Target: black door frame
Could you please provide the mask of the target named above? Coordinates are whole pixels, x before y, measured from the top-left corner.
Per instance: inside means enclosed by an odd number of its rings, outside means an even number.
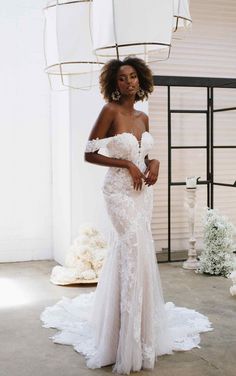
[[[222,78],[200,77],[172,76],[165,76],[153,75],[154,86],[167,86],[167,92],[168,124],[168,247],[168,259],[161,262],[168,262],[183,261],[186,259],[171,259],[171,187],[176,186],[185,185],[185,182],[176,182],[172,181],[172,149],[191,149],[202,148],[206,149],[206,164],[207,180],[198,180],[198,184],[207,185],[207,206],[210,208],[214,208],[214,186],[217,185],[229,187],[236,187],[236,181],[232,184],[228,184],[220,182],[215,182],[214,177],[214,150],[221,148],[236,148],[236,145],[214,145],[214,114],[217,112],[229,111],[236,110],[236,107],[220,108],[214,109],[214,88],[221,88],[236,89],[236,78]],[[202,113],[206,115],[206,145],[198,146],[191,145],[187,146],[172,146],[172,113]],[[206,110],[176,109],[171,109],[171,87],[202,87],[206,88],[207,94],[207,106]]]

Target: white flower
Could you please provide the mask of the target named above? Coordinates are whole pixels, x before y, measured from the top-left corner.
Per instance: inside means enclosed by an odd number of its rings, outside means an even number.
[[[222,275],[228,277],[230,273],[236,265],[235,256],[234,258],[233,252],[235,249],[235,245],[233,242],[233,236],[235,232],[235,228],[228,220],[225,216],[220,215],[218,211],[216,210],[209,209],[206,213],[204,220],[204,242],[205,248],[202,253],[200,257],[200,262],[198,271],[202,273],[206,273],[218,275]]]
[[[74,242],[75,246],[86,245],[88,245],[90,241],[90,238],[86,235],[81,235],[75,239]]]
[[[88,244],[90,248],[90,249],[94,249],[98,248],[97,244],[96,237],[93,237],[89,239],[89,243]]]
[[[234,285],[230,287],[230,292],[232,296],[236,295],[236,285]]]
[[[79,278],[83,278],[82,275],[82,273],[86,271],[91,269],[91,263],[84,260],[77,260],[76,267],[75,265],[77,277]]]
[[[72,268],[67,268],[57,265],[52,270],[51,276],[50,279],[52,283],[57,284],[66,284],[73,283],[76,279],[76,270]]]
[[[236,284],[236,270],[235,270],[229,275],[231,276],[229,276],[234,284]]]
[[[107,254],[107,243],[97,229],[90,225],[81,226],[78,237],[74,239],[73,244],[69,248],[67,253],[65,257],[65,268],[61,267],[53,269],[52,276],[55,283],[59,284],[60,279],[62,284],[66,284],[68,282],[73,282],[76,278],[89,280],[94,279],[98,277],[102,268],[105,258]]]
[[[96,249],[95,249],[91,252],[92,256],[93,262],[99,261],[103,261],[105,258],[107,254],[107,249],[105,248],[98,248]]]
[[[87,270],[81,273],[81,278],[87,280],[91,280],[96,278],[96,274],[92,269],[88,269],[90,270]]]
[[[89,255],[87,256],[89,259],[90,255],[89,257],[90,251],[90,247],[87,245],[79,245],[81,246],[77,246],[74,250],[75,255],[76,254],[78,258],[80,258],[84,259],[86,256],[84,255]]]
[[[103,265],[103,262],[99,261],[94,261],[93,264],[93,268],[96,273],[97,273],[97,271],[101,269]]]
[[[87,224],[82,226],[81,226],[79,230],[79,234],[83,235],[92,236],[99,234],[98,230],[94,227],[91,226]]]
[[[89,262],[92,262],[92,255],[90,250],[89,249],[85,249],[79,253],[79,256],[81,260]]]
[[[99,236],[96,236],[95,241],[97,249],[98,248],[105,248],[107,247],[107,243],[103,238],[101,235],[97,235]]]

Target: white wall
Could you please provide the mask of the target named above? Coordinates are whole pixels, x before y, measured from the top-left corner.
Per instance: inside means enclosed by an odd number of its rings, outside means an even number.
[[[70,146],[71,142],[70,133],[71,135],[70,126],[69,101],[69,91],[64,91],[62,92],[51,92],[51,122],[52,132],[51,136],[52,152],[52,248],[53,258],[57,260],[58,262],[63,263],[65,251],[71,245],[71,150]]]
[[[51,178],[50,145],[50,95],[47,77],[43,71],[44,64],[42,38],[43,32],[43,17],[42,8],[45,1],[21,0],[22,1],[13,0],[9,2],[1,0],[0,21],[1,49],[0,68],[0,100],[1,104],[0,119],[0,167],[1,173],[0,196],[0,261],[12,261],[51,258]]]
[[[87,140],[92,127],[104,103],[97,86],[88,91],[72,90],[70,94],[71,135],[72,165],[72,239],[78,235],[78,230],[81,225],[85,223],[90,223],[95,226],[101,231],[106,234],[107,233],[108,223],[104,208],[104,203],[101,188],[104,176],[107,168],[102,166],[93,165],[84,161],[84,151]]]
[[[105,234],[107,233],[108,223],[104,210],[104,205],[101,190],[102,181],[106,170],[106,167],[100,167],[89,164],[84,161],[84,155],[85,145],[94,122],[100,110],[104,103],[99,93],[98,87],[94,87],[87,91],[81,90],[73,90],[57,92],[52,92],[52,145],[53,189],[53,256],[55,260],[61,264],[64,264],[66,252],[76,236],[77,238],[80,226],[86,223],[88,223],[96,227]],[[76,82],[71,81],[71,84],[76,86]]]

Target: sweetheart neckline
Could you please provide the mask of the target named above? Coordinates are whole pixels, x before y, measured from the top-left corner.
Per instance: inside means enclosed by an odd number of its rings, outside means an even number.
[[[141,137],[139,140],[133,133],[129,132],[125,132],[119,133],[113,136],[110,137],[115,137],[120,136],[124,134],[129,134],[133,136],[135,138],[139,145],[141,145],[142,139],[143,139],[143,135],[146,133],[150,133],[148,131],[144,131],[143,133],[142,131]]]
[[[125,134],[129,134],[133,136],[139,144],[141,144],[144,134],[146,133],[152,135],[147,131],[143,131],[145,132],[142,132],[140,140],[132,133],[130,132],[124,132],[116,134],[115,135],[103,138],[101,138],[101,139],[97,137],[95,140],[103,140],[110,139],[121,136],[121,135]],[[88,140],[91,141],[93,140]]]

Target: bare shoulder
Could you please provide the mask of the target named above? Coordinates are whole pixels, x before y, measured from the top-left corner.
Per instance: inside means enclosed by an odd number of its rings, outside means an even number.
[[[140,116],[146,121],[148,121],[148,116],[145,112],[141,111],[139,111]]]
[[[103,107],[102,110],[102,111],[106,112],[110,112],[110,113],[115,111],[115,107],[113,103],[111,102],[106,103]]]
[[[115,112],[112,103],[108,103],[103,106],[96,120],[92,130],[90,134],[89,139],[102,138],[106,137],[113,123],[115,116]]]
[[[115,116],[116,115],[120,112],[121,106],[116,103],[112,102],[110,102],[106,103],[103,107],[102,111],[103,111],[111,115],[111,116]]]
[[[146,131],[149,131],[149,118],[147,114],[145,112],[139,111],[140,114],[139,115],[142,120],[143,121],[145,125]]]

